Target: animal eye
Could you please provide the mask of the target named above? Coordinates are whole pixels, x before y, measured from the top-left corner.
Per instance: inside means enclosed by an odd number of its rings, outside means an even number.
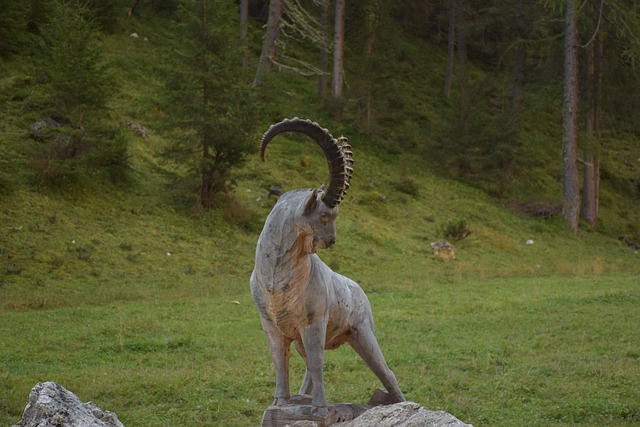
[[[324,223],[326,223],[330,221],[330,216],[328,215],[321,215],[320,220]]]

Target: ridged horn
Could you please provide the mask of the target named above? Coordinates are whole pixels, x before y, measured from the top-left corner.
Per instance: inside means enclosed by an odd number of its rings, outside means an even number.
[[[270,141],[280,133],[288,131],[301,132],[312,138],[322,149],[328,162],[329,172],[329,184],[322,197],[322,201],[330,208],[337,206],[345,196],[353,171],[353,157],[350,146],[346,137],[335,138],[325,129],[315,122],[296,118],[286,119],[270,126],[263,136],[260,147],[260,157],[263,161],[266,148]]]

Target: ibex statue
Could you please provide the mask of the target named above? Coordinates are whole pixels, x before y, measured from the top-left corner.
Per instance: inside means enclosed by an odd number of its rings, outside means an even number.
[[[349,186],[353,162],[351,148],[345,137],[334,139],[329,132],[314,122],[295,118],[284,120],[271,126],[264,135],[261,143],[260,154],[263,160],[266,147],[275,136],[286,131],[302,132],[316,141],[322,149],[328,161],[330,176],[328,188],[292,190],[282,195],[269,215],[257,243],[255,267],[251,277],[251,292],[259,312],[262,325],[268,339],[271,356],[276,369],[276,387],[273,405],[280,406],[290,402],[289,375],[290,348],[292,341],[306,363],[306,372],[299,394],[312,394],[312,406],[320,415],[328,413],[323,379],[324,349],[336,349],[345,342],[350,344],[380,380],[387,391],[386,402],[393,403],[405,400],[394,375],[387,365],[374,334],[372,311],[367,297],[357,283],[331,270],[316,254],[316,247],[324,249],[333,245],[336,240],[336,220],[339,205]]]

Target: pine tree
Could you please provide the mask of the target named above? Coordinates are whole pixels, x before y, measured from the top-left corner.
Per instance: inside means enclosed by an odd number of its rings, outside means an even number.
[[[24,46],[28,40],[27,25],[28,4],[21,0],[0,0],[0,33],[0,57],[6,57],[19,52]]]
[[[171,137],[175,142],[167,154],[179,162],[189,166],[189,181],[199,179],[198,202],[203,209],[213,207],[216,193],[225,193],[232,188],[233,168],[240,165],[251,148],[249,136],[254,128],[256,104],[251,102],[250,88],[243,78],[247,70],[242,68],[242,41],[237,35],[238,10],[224,0],[194,0],[183,4],[174,34],[185,34],[184,38],[176,38],[168,63],[166,118],[163,123],[171,130]]]
[[[569,0],[566,5],[565,22],[565,52],[564,91],[563,121],[564,125],[563,138],[563,162],[564,166],[563,173],[563,215],[567,224],[575,234],[578,230],[578,224],[580,204],[579,193],[579,182],[577,160],[577,116],[578,112],[577,73],[578,68],[577,57],[577,21],[575,4],[574,0]]]
[[[55,2],[49,22],[41,28],[41,55],[39,62],[39,76],[44,77],[44,86],[45,94],[54,110],[54,114],[61,117],[75,127],[81,127],[87,111],[105,109],[107,101],[113,93],[113,81],[109,73],[109,68],[103,63],[101,51],[94,45],[95,24],[86,8],[81,5],[73,6],[67,3]]]
[[[95,43],[96,26],[90,12],[85,6],[71,2],[52,2],[48,22],[40,26],[39,54],[36,60],[37,83],[32,102],[37,105],[38,112],[44,120],[56,125],[46,125],[39,137],[43,142],[40,152],[33,157],[38,177],[43,183],[52,184],[89,176],[95,182],[96,172],[104,172],[111,181],[121,181],[125,178],[128,163],[127,142],[120,130],[114,127],[104,127],[102,117],[107,111],[107,102],[116,90],[109,66],[103,60],[102,52]]]

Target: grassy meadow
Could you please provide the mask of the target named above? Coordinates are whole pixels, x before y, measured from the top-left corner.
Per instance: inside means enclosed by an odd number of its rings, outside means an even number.
[[[136,193],[112,189],[34,193],[27,188],[17,189],[1,204],[0,355],[0,426],[18,422],[32,386],[41,381],[56,381],[81,397],[117,414],[126,426],[256,426],[271,400],[275,378],[267,346],[248,288],[257,236],[274,199],[263,199],[265,182],[286,182],[286,189],[312,185],[324,179],[326,163],[313,145],[281,137],[270,148],[266,164],[252,158],[241,174],[236,194],[222,211],[206,212],[180,209],[168,202],[164,175],[151,173],[135,182]],[[359,282],[371,300],[380,344],[408,399],[432,409],[443,409],[476,426],[553,425],[631,426],[640,423],[640,255],[611,237],[587,230],[576,236],[566,231],[559,219],[545,220],[516,215],[478,190],[419,171],[408,174],[407,163],[387,162],[369,154],[355,139],[356,175],[338,220],[338,243],[320,254],[331,267]],[[327,353],[325,370],[328,399],[333,402],[364,402],[380,384],[349,347]],[[473,234],[456,244],[457,259],[446,263],[430,257],[429,242],[440,239],[443,225],[463,218]],[[151,170],[153,160],[143,143],[133,160],[134,170]],[[303,372],[300,357],[293,356],[292,389],[299,387]]]

